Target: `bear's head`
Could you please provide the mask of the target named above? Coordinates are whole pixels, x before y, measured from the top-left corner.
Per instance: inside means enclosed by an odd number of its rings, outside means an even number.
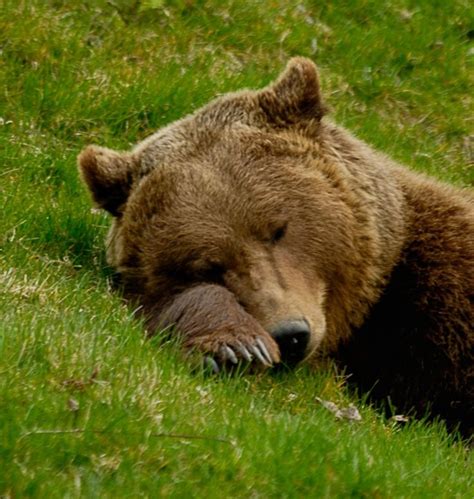
[[[121,153],[94,146],[87,147],[79,157],[80,171],[96,203],[115,217],[108,239],[108,260],[121,276],[126,293],[140,302],[145,310],[158,310],[181,292],[204,283],[218,284],[230,291],[238,304],[278,341],[282,355],[295,344],[300,358],[310,355],[323,341],[329,328],[333,333],[351,322],[360,321],[364,311],[360,303],[373,301],[373,296],[362,296],[372,270],[365,260],[374,256],[371,218],[353,195],[346,167],[340,167],[342,154],[328,137],[336,132],[330,127],[325,129],[321,120],[326,110],[321,99],[317,72],[313,62],[303,58],[293,58],[277,81],[258,91],[241,91],[218,98],[195,113],[162,129],[141,143],[131,153]]]

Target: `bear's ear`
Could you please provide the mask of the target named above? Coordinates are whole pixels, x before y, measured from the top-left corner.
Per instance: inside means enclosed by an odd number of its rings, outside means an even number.
[[[78,166],[83,179],[90,191],[94,200],[100,208],[104,209],[115,216],[119,216],[128,197],[133,180],[134,165],[135,161],[131,154],[121,153],[105,148],[96,146],[88,146],[82,151],[78,157]]]
[[[285,69],[276,81],[272,83],[257,94],[260,106],[265,112],[270,120],[283,124],[289,124],[304,120],[314,119],[320,120],[327,110],[321,98],[318,73],[315,64],[308,59],[301,56],[290,59]]]

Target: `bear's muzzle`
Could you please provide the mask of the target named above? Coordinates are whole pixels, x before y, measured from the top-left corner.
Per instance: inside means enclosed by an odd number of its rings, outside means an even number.
[[[270,334],[279,346],[281,358],[281,362],[288,367],[293,367],[306,357],[307,348],[309,341],[311,332],[309,324],[306,319],[298,319],[296,320],[290,320],[282,321],[270,330]]]

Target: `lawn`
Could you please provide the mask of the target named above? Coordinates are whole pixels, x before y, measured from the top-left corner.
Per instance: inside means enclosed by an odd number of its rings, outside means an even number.
[[[142,326],[110,287],[111,272],[105,263],[103,243],[109,221],[106,215],[92,210],[89,197],[77,174],[76,157],[83,146],[92,142],[124,150],[167,123],[193,111],[217,94],[245,87],[257,88],[272,80],[292,55],[306,55],[318,63],[325,95],[335,119],[378,148],[412,168],[461,186],[474,186],[474,12],[470,1],[351,0],[328,2],[165,0],[132,1],[0,0],[0,8],[0,315],[0,497],[132,497],[136,496],[211,497],[474,497],[474,458],[471,452],[438,424],[419,421],[397,424],[352,394],[332,370],[314,373],[303,367],[291,373],[211,377],[189,370],[176,345],[145,340]],[[318,399],[359,407],[362,421],[338,420]]]

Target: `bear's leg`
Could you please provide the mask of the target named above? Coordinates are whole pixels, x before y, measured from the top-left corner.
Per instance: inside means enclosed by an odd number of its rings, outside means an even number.
[[[280,351],[275,341],[263,327],[240,306],[232,293],[222,286],[207,284],[202,284],[191,288],[175,296],[167,305],[156,311],[147,312],[147,327],[151,335],[162,329],[173,327],[182,340],[182,344],[186,352],[202,354],[214,371],[219,371],[221,367],[232,365],[243,361],[255,363],[264,367],[269,367],[280,361]]]

